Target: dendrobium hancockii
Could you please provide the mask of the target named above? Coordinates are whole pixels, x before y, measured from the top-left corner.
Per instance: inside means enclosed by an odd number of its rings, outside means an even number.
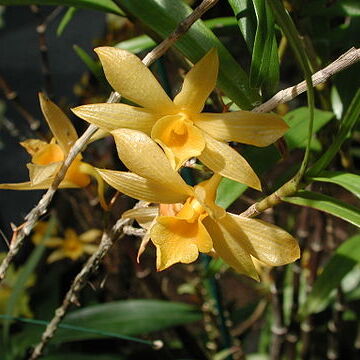
[[[0,184],[0,189],[25,190],[46,189],[50,187],[58,170],[73,144],[78,139],[76,131],[68,117],[62,111],[59,107],[48,99],[41,93],[39,93],[40,107],[54,137],[51,139],[50,143],[37,139],[30,139],[20,143],[32,157],[31,162],[27,164],[29,172],[30,181],[21,183]],[[105,207],[102,194],[103,181],[97,174],[92,166],[82,161],[82,157],[79,153],[70,166],[63,180],[60,184],[59,188],[74,188],[87,186],[90,182],[90,175],[95,176],[98,181],[99,199]]]
[[[134,55],[124,50],[110,47],[100,47],[95,50],[99,56],[107,78],[112,87],[123,96],[141,106],[137,107],[119,103],[91,104],[78,107],[72,110],[79,117],[104,129],[110,131],[120,128],[127,128],[141,131],[152,137],[164,150],[172,165],[176,170],[192,157],[196,157],[214,172],[257,189],[261,188],[260,181],[245,159],[229,146],[225,142],[232,141],[259,146],[266,146],[274,142],[283,135],[288,128],[286,124],[279,116],[272,114],[264,114],[242,111],[223,113],[201,113],[206,100],[215,87],[218,72],[219,62],[216,49],[212,49],[197,63],[192,68],[185,77],[182,89],[172,102],[149,69]]]
[[[79,235],[73,229],[69,228],[64,231],[64,238],[58,237],[51,237],[45,240],[44,245],[51,248],[57,248],[50,255],[47,260],[48,264],[65,258],[69,258],[74,261],[79,259],[82,256],[86,254],[91,255],[96,251],[98,247],[96,243],[102,233],[99,229],[91,229]]]
[[[121,192],[137,199],[160,204],[157,208],[151,207],[128,210],[123,216],[134,218],[143,226],[148,229],[148,233],[144,241],[151,239],[157,250],[157,269],[162,270],[176,263],[191,263],[197,259],[199,252],[219,255],[227,263],[239,272],[257,279],[259,279],[251,257],[256,258],[266,264],[274,266],[286,264],[295,261],[299,256],[299,247],[295,239],[288,233],[276,226],[260,220],[247,218],[228,213],[222,208],[215,204],[216,192],[221,176],[215,173],[210,179],[192,187],[186,184],[179,174],[172,168],[165,154],[152,139],[142,132],[130,129],[121,129],[112,131],[116,143],[119,156],[123,162],[131,172],[125,172],[100,169],[96,169],[106,182]],[[143,251],[144,243],[139,250]]]

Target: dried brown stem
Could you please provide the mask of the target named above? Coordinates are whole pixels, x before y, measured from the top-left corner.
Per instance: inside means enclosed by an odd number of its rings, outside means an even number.
[[[352,65],[360,60],[360,50],[353,47],[343,54],[336,60],[330,64],[326,67],[317,72],[312,76],[312,80],[313,86],[326,82],[330,77],[339,72]],[[253,109],[252,111],[257,112],[268,112],[274,109],[280,104],[288,102],[307,90],[307,86],[305,81],[304,81],[296,85],[280,91],[267,101],[259,106]]]
[[[54,99],[53,84],[50,68],[47,43],[45,33],[49,24],[57,17],[62,10],[61,5],[56,8],[45,18],[41,15],[39,7],[35,5],[31,5],[30,8],[31,10],[38,20],[38,26],[36,27],[36,31],[38,35],[40,55],[41,55],[41,69],[44,79],[44,91],[49,98],[53,100]]]

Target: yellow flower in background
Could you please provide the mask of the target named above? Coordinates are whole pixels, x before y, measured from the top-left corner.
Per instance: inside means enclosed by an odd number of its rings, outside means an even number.
[[[296,240],[288,233],[276,226],[261,220],[246,218],[228,213],[222,208],[215,204],[217,187],[221,179],[220,175],[216,174],[210,179],[201,183],[194,187],[187,185],[181,177],[171,166],[164,153],[151,138],[139,131],[128,129],[121,129],[112,132],[116,141],[119,157],[131,172],[125,172],[100,169],[96,169],[106,182],[118,190],[134,198],[148,202],[161,204],[159,208],[154,207],[134,209],[126,212],[123,216],[133,218],[149,230],[144,242],[151,238],[157,250],[157,269],[162,270],[176,263],[190,263],[196,260],[200,252],[211,254],[215,253],[236,270],[258,280],[258,276],[251,257],[256,258],[266,264],[273,266],[283,265],[294,261],[299,257],[300,251]],[[141,252],[146,244],[142,244]]]
[[[75,129],[69,120],[59,107],[49,100],[41,93],[39,93],[39,98],[42,111],[47,122],[54,137],[49,143],[36,139],[30,139],[20,143],[32,157],[31,163],[27,164],[30,180],[29,182],[10,184],[0,184],[1,189],[23,190],[40,189],[45,189],[50,186],[56,173],[59,169],[62,162],[73,144],[78,138]],[[86,186],[90,183],[90,179],[89,175],[81,171],[82,163],[80,153],[71,165],[66,174],[64,179],[60,185],[61,188],[70,187],[82,187]]]
[[[65,258],[69,258],[74,261],[78,259],[82,256],[86,254],[90,255],[94,253],[97,249],[98,245],[93,243],[96,243],[102,233],[99,229],[92,229],[87,231],[80,235],[78,235],[73,229],[69,228],[65,230],[63,238],[59,237],[51,237],[45,241],[44,245],[51,248],[57,248],[50,255],[47,260],[48,264]]]
[[[164,150],[171,163],[173,168],[178,169],[191,157],[198,157],[207,167],[223,176],[245,184],[256,189],[261,189],[260,181],[245,159],[225,142],[232,141],[259,146],[266,146],[274,142],[284,134],[289,127],[278,115],[254,113],[246,111],[239,111],[224,113],[202,113],[206,100],[215,87],[218,72],[219,62],[216,50],[212,49],[197,63],[193,67],[185,77],[181,92],[171,101],[150,70],[134,55],[124,50],[110,47],[101,47],[95,49],[101,60],[107,79],[114,89],[126,98],[143,107],[136,107],[124,104],[91,104],[78,107],[72,110],[77,116],[106,130],[110,131],[120,128],[127,128],[141,131],[152,137]]]
[[[30,181],[21,183],[0,184],[0,189],[21,190],[25,190],[46,189],[50,187],[55,177],[70,149],[78,138],[76,131],[68,117],[64,114],[60,108],[41,93],[39,93],[40,104],[43,114],[54,137],[51,139],[50,143],[36,139],[30,139],[20,143],[32,157],[31,162],[27,164]],[[107,207],[103,198],[103,181],[97,174],[91,165],[82,161],[82,157],[79,153],[70,166],[63,180],[60,184],[59,188],[71,188],[86,187],[90,182],[90,175],[94,176],[98,182],[98,193],[100,202],[105,209]]]
[[[0,314],[6,314],[7,310],[8,302],[12,293],[18,277],[20,272],[22,268],[21,267],[16,271],[12,263],[8,269],[6,278],[0,283]],[[19,297],[11,315],[15,317],[19,316],[32,317],[33,315],[31,311],[29,306],[30,298],[28,294],[24,291],[20,297]],[[31,275],[24,287],[25,291],[28,288],[33,286],[35,282],[35,275]],[[0,261],[2,261],[6,254],[2,253],[0,255]]]

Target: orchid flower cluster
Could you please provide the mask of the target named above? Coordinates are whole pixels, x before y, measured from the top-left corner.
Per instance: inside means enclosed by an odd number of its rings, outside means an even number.
[[[215,88],[219,65],[216,49],[210,50],[186,75],[181,90],[172,102],[150,70],[134,55],[124,50],[108,47],[94,49],[99,56],[107,79],[113,88],[125,98],[140,106],[115,103],[89,104],[72,109],[75,114],[90,123],[97,125],[102,133],[109,132],[114,137],[119,157],[129,171],[120,171],[95,168],[83,162],[80,155],[74,160],[60,187],[86,187],[92,174],[100,184],[104,181],[122,193],[147,203],[146,207],[126,211],[122,216],[134,219],[147,230],[139,250],[140,257],[150,239],[157,249],[157,270],[163,270],[177,263],[190,263],[195,261],[201,253],[218,256],[237,271],[255,279],[259,278],[254,265],[253,258],[269,266],[283,265],[295,261],[299,256],[299,247],[296,241],[290,234],[278,227],[260,220],[247,218],[229,213],[216,204],[217,188],[223,176],[261,191],[260,180],[246,160],[227,143],[233,141],[258,146],[267,146],[273,143],[285,133],[288,127],[281,117],[274,114],[263,114],[244,111],[221,113],[202,113],[206,100]],[[32,157],[32,163],[28,164],[31,182],[19,184],[1,184],[0,188],[15,189],[36,189],[49,187],[62,161],[77,137],[74,129],[69,120],[58,107],[41,95],[40,102],[45,117],[55,137],[48,143],[38,140],[28,140],[22,144]],[[212,178],[190,187],[178,172],[190,158],[196,158],[213,172]],[[103,204],[102,191],[98,193]]]

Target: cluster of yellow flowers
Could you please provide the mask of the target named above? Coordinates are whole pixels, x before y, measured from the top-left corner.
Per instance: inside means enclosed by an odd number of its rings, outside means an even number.
[[[97,169],[81,161],[80,154],[69,169],[61,187],[84,187],[90,182],[89,174],[95,176],[98,181],[102,179],[117,190],[131,197],[158,205],[129,210],[122,217],[135,218],[147,231],[139,251],[139,256],[150,239],[157,248],[157,269],[162,270],[176,263],[190,263],[196,260],[200,252],[222,257],[227,263],[239,272],[258,280],[253,258],[271,266],[283,265],[296,260],[300,253],[298,244],[292,236],[277,226],[255,219],[251,219],[228,213],[215,203],[217,188],[223,176],[261,191],[260,180],[245,159],[227,144],[229,140],[257,146],[268,146],[284,135],[288,127],[278,115],[240,111],[221,113],[201,113],[208,97],[215,87],[219,64],[216,49],[211,50],[187,73],[180,93],[171,101],[149,69],[134,55],[124,50],[108,47],[96,48],[109,83],[117,92],[140,107],[116,103],[91,104],[78,107],[72,110],[79,117],[98,126],[103,131],[110,132],[114,137],[119,157],[131,172]],[[38,140],[28,140],[22,144],[32,156],[32,163],[28,165],[31,182],[19,184],[2,184],[0,188],[15,189],[32,189],[47,188],[53,179],[59,166],[77,137],[74,129],[69,120],[55,104],[40,95],[40,102],[45,117],[55,137],[49,144]],[[192,157],[196,157],[214,173],[211,178],[193,187],[186,184],[177,171]]]

